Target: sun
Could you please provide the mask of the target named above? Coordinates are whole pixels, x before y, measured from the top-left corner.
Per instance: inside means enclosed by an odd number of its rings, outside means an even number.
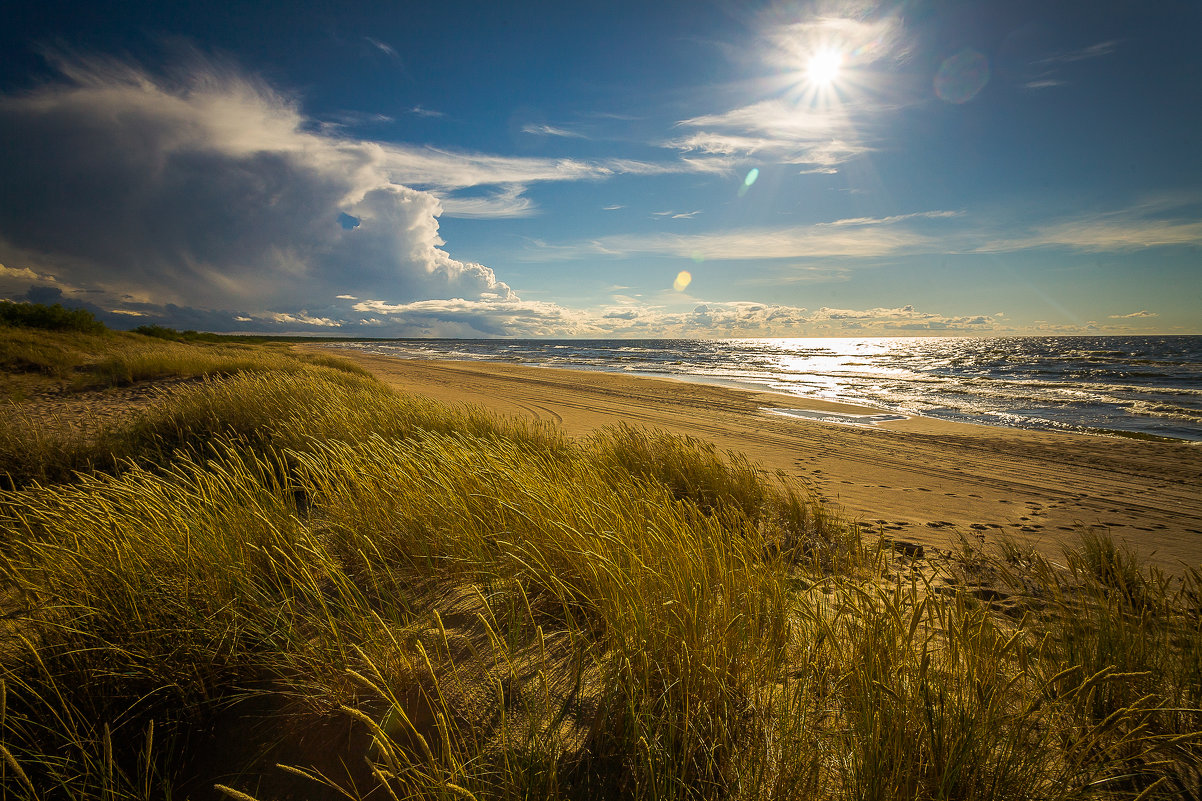
[[[828,48],[817,52],[812,55],[807,63],[806,76],[809,82],[816,87],[823,88],[831,86],[837,79],[841,70],[843,59],[842,54],[836,50]]]

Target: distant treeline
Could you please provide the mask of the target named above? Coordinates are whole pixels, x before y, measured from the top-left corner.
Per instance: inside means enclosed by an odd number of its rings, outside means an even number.
[[[0,299],[0,324],[15,327],[57,331],[71,331],[89,334],[102,334],[110,329],[91,312],[83,308],[67,308],[57,303],[52,305]],[[191,330],[182,331],[156,324],[136,326],[131,332],[159,339],[181,342],[275,341],[305,341],[312,337],[292,336],[221,334]]]
[[[90,312],[82,308],[66,308],[59,304],[51,305],[0,300],[0,322],[9,326],[61,331],[75,331],[83,333],[102,333],[108,328]]]
[[[179,331],[172,328],[156,324],[137,326],[132,332],[160,339],[184,342],[207,341],[212,342],[227,338],[217,334],[192,330]]]

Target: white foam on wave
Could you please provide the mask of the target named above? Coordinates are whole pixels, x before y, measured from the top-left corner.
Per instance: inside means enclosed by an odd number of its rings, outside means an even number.
[[[906,415],[886,413],[860,414],[844,413],[805,409],[766,408],[762,410],[774,414],[797,418],[848,425],[869,426],[884,422],[898,421],[908,419]]]

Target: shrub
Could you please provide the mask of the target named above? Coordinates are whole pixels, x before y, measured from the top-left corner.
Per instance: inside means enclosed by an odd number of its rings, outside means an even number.
[[[0,301],[0,322],[11,326],[60,331],[71,331],[93,334],[100,333],[106,330],[106,326],[90,312],[82,308],[67,309],[60,304],[51,305],[8,301]]]

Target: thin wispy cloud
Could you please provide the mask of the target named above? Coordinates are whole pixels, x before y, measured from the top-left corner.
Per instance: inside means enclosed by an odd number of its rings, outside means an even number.
[[[878,218],[868,217],[846,218],[824,224],[835,227],[846,226],[866,226],[889,225],[905,221],[927,219],[935,220],[962,217],[966,212],[955,210],[932,210],[895,215]]]
[[[553,126],[546,124],[535,124],[531,123],[522,127],[522,132],[533,135],[548,136],[553,136],[567,138],[578,138],[582,139],[587,138],[584,134],[559,127]]]
[[[1035,61],[1036,65],[1052,65],[1070,63],[1089,60],[1110,55],[1116,52],[1120,43],[1119,40],[1106,40],[1083,48],[1056,53]]]
[[[1121,212],[1053,223],[995,238],[975,248],[975,252],[1007,252],[1050,247],[1062,247],[1084,252],[1125,252],[1163,246],[1187,246],[1202,247],[1202,222],[1195,219],[1144,219],[1128,216]]]
[[[1070,81],[1057,76],[1059,69],[1065,65],[1105,57],[1115,53],[1120,43],[1118,40],[1107,40],[1079,49],[1059,52],[1036,59],[1031,63],[1029,79],[1023,85],[1026,89],[1039,90],[1070,85]]]
[[[820,110],[801,108],[787,99],[773,98],[718,114],[703,115],[680,121],[678,127],[699,128],[698,132],[667,141],[665,145],[687,153],[694,152],[707,155],[752,155],[810,167],[822,171],[835,171],[839,165],[874,149],[842,111],[827,109]]]
[[[452,195],[445,195],[440,197],[443,212],[443,216],[465,218],[482,218],[497,219],[530,217],[537,213],[538,207],[524,192],[524,188],[519,186],[510,186],[489,194],[465,197]]]
[[[364,38],[368,43],[381,52],[393,58],[398,58],[399,56],[396,50],[391,46],[386,43],[372,37],[366,36]]]
[[[612,235],[574,243],[559,244],[540,242],[523,255],[530,261],[563,260],[601,256],[616,258],[643,255],[725,261],[794,259],[804,263],[819,259],[871,260],[906,255],[961,253],[1005,253],[1057,246],[1082,252],[1121,252],[1161,246],[1202,246],[1202,221],[1191,217],[1147,217],[1152,211],[1162,215],[1167,201],[1156,201],[1122,210],[1048,222],[1030,229],[1012,225],[1005,234],[999,235],[995,224],[961,210],[932,210],[880,217],[854,217],[813,224],[745,228],[694,234],[649,233]],[[678,212],[666,211],[653,213],[663,219],[678,216]]]
[[[334,126],[350,127],[377,124],[391,123],[395,121],[393,117],[380,113],[353,111],[341,111],[330,116],[329,122]]]
[[[961,212],[929,211],[883,218],[848,218],[814,225],[747,228],[691,235],[658,233],[617,235],[598,238],[584,242],[558,246],[544,243],[525,255],[532,260],[580,258],[590,256],[624,257],[638,254],[720,261],[737,260],[805,259],[830,258],[865,259],[878,258],[905,253],[930,252],[941,241],[937,235],[922,232],[903,224],[926,220],[937,221],[961,216]]]
[[[1146,319],[1155,318],[1160,316],[1158,313],[1145,310],[1139,310],[1141,311],[1118,315],[1110,315],[1109,319]]]
[[[1023,84],[1025,88],[1037,90],[1059,87],[1068,85],[1067,81],[1055,79],[1036,79]]]
[[[446,113],[439,111],[425,108],[419,105],[411,108],[408,112],[414,115],[427,118],[441,118],[446,117]]]

